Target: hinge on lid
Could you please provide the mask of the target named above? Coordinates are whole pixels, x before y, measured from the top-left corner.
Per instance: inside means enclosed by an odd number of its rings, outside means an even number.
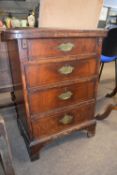
[[[23,49],[27,49],[28,45],[27,47],[27,40],[26,39],[22,39],[21,44],[22,42],[22,47]]]

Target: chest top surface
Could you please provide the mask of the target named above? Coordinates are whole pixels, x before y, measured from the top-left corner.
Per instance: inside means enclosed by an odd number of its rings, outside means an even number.
[[[63,38],[72,37],[70,38],[79,37],[105,37],[107,34],[107,30],[100,29],[94,30],[72,30],[64,29],[66,30],[56,29],[51,29],[35,28],[31,29],[28,28],[24,29],[17,29],[7,30],[2,32],[2,39],[5,40],[21,39],[23,38],[27,39],[40,38],[61,38],[65,37]]]

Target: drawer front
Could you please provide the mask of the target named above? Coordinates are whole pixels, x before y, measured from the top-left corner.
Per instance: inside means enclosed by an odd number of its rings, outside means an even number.
[[[65,55],[71,55],[95,53],[96,51],[96,39],[94,38],[69,38],[65,39],[63,38],[55,39],[51,38],[53,39],[42,39],[28,40],[28,55],[30,60],[40,59],[40,57],[57,57]]]
[[[29,102],[31,115],[32,114],[44,112],[46,112],[53,109],[59,108],[76,103],[79,103],[87,100],[92,99],[95,97],[95,88],[96,84],[94,79],[93,81],[78,83],[61,87],[58,87],[45,90],[41,91],[38,91],[30,93],[29,98]]]
[[[90,58],[92,59],[83,60],[79,60],[65,61],[46,63],[38,64],[40,63],[31,64],[31,63],[25,66],[26,73],[26,77],[27,81],[29,87],[36,87],[51,84],[56,83],[61,81],[70,80],[89,77],[97,74],[97,63],[96,58]]]
[[[33,120],[32,124],[33,130],[33,134],[35,138],[40,138],[40,139],[63,131],[73,127],[77,125],[83,124],[82,123],[90,120],[93,119],[94,115],[94,107],[95,107],[94,103],[90,103],[92,104],[88,104],[80,106],[80,107],[78,106],[73,109],[71,109],[61,112],[51,115],[40,117],[39,115],[39,118],[35,120]]]

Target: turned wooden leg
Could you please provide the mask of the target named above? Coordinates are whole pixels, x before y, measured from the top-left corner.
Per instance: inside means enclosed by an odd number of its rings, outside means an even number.
[[[89,138],[94,136],[95,135],[96,127],[96,123],[94,123],[94,124],[88,127],[87,128],[87,137],[89,137]]]

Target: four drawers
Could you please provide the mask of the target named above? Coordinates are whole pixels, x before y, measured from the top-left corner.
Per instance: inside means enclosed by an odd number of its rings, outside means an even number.
[[[74,126],[78,126],[80,127],[80,123],[81,124],[84,122],[91,120],[94,115],[94,103],[89,103],[91,104],[87,104],[80,106],[75,106],[75,108],[70,109],[69,107],[68,110],[67,110],[50,115],[46,115],[42,117],[39,116],[37,120],[33,119],[32,124],[33,129],[33,133],[36,139],[37,138],[41,138],[39,139],[46,137],[66,130],[70,128],[72,129]]]
[[[33,40],[29,39],[27,41],[28,47],[28,62],[24,64],[25,71],[26,83],[28,90],[28,97],[30,113],[31,116],[43,114],[47,114],[49,111],[53,111],[61,110],[72,105],[79,105],[85,103],[90,100],[95,99],[96,90],[96,83],[98,70],[97,68],[96,47],[97,43],[96,42],[96,38],[86,38],[81,37],[77,38],[67,38],[37,39]],[[46,116],[40,120],[38,124],[35,124],[36,126],[35,132],[39,131],[43,135],[50,130],[53,134],[52,125],[59,129],[66,128],[72,124],[66,126],[58,124],[58,120],[63,116],[65,116],[65,120],[68,116],[62,113],[56,115],[52,117],[50,116]],[[69,114],[73,114],[74,118],[72,122],[73,125],[88,119],[93,116],[85,113],[85,109],[83,113],[83,107],[79,108],[69,112]],[[92,106],[85,106],[87,112],[88,107],[92,109],[94,108]],[[45,128],[44,123],[49,127],[46,132]],[[47,125],[49,121],[50,125]],[[76,113],[79,112],[79,114]]]
[[[8,30],[4,32],[2,38],[7,41],[12,72],[12,77],[14,86],[15,102],[17,110],[19,127],[24,138],[32,161],[39,157],[39,152],[43,145],[45,145],[48,141],[58,137],[69,134],[73,131],[85,129],[90,137],[95,134],[96,121],[94,117],[96,98],[96,94],[98,79],[98,75],[99,59],[101,51],[101,47],[102,39],[106,34],[100,30],[63,30],[31,29],[23,30],[17,29],[19,30]],[[4,53],[1,57],[5,58]]]
[[[91,58],[82,60],[78,60],[74,58],[73,60],[67,61],[46,62],[42,63],[28,63],[28,65],[25,65],[26,78],[28,85],[29,88],[33,87],[37,87],[50,84],[63,82],[67,80],[68,81],[75,79],[88,78],[97,74],[97,63],[96,58]]]
[[[50,110],[66,106],[73,104],[74,104],[89,100],[89,99],[93,99],[95,96],[95,87],[96,85],[95,80],[91,80],[86,82],[81,82],[68,85],[62,86],[64,85],[60,85],[63,87],[56,87],[48,89],[42,90],[37,90],[34,92],[29,93],[29,101],[31,114],[39,113],[43,112],[47,112]]]
[[[55,39],[57,38],[47,39],[42,39],[28,40],[28,54],[29,60],[33,60],[37,59],[52,57],[57,57],[65,55],[73,55],[95,53],[96,51],[96,39],[92,37],[93,38],[63,38]]]

